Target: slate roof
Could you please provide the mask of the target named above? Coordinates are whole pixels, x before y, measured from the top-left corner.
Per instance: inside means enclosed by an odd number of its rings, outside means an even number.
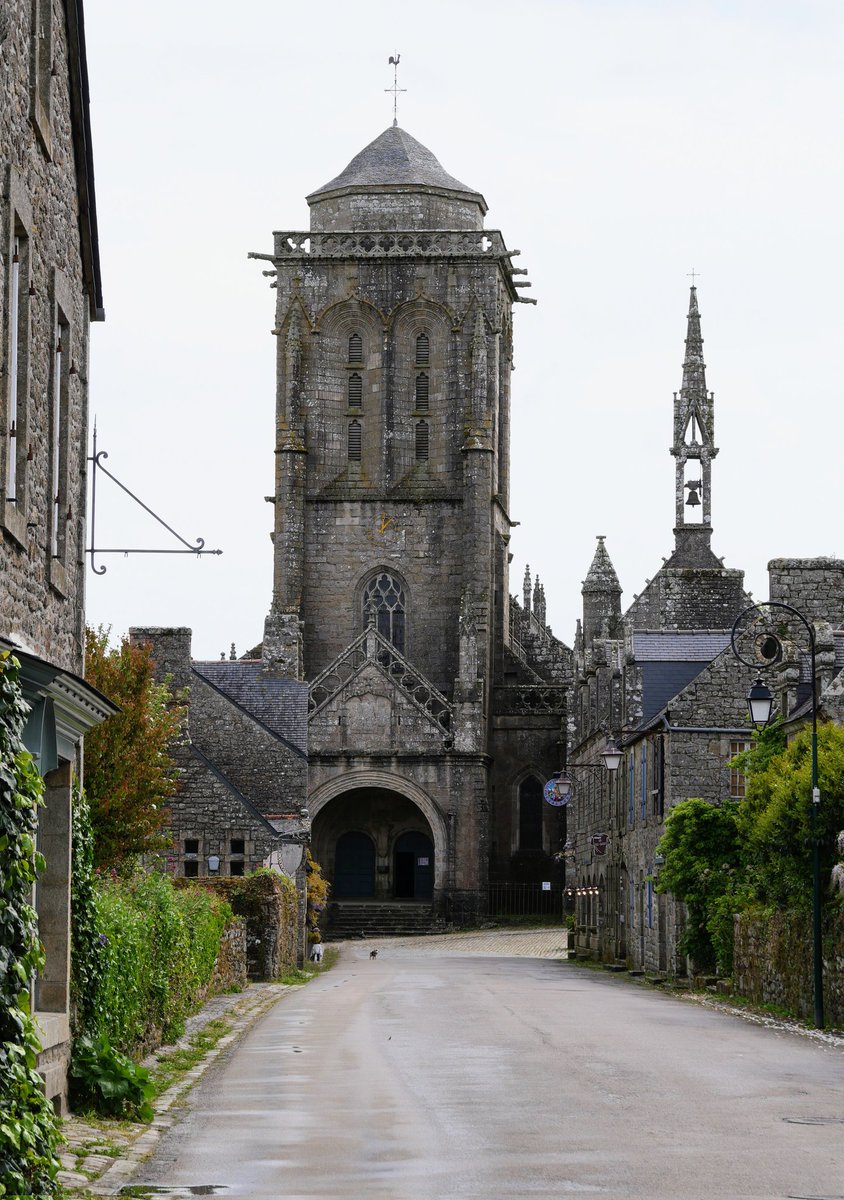
[[[646,662],[641,665],[643,693],[642,706],[642,722],[648,722],[704,670],[711,660],[687,662]]]
[[[633,653],[638,662],[710,662],[730,644],[730,630],[697,630],[687,631],[666,630],[633,632]]]
[[[244,794],[240,792],[222,771],[201,751],[192,742],[188,750],[194,758],[205,766],[228,792],[231,796],[237,800],[252,817],[274,835],[278,832],[269,821]]]
[[[705,669],[730,643],[730,631],[681,631],[665,630],[633,633],[633,653],[641,668],[643,690],[642,707],[642,723],[648,722]]]
[[[306,197],[309,202],[339,190],[375,187],[427,187],[467,194],[475,198],[487,209],[481,195],[446,172],[433,153],[401,128],[394,126],[388,128],[356,155],[339,175]]]
[[[222,661],[193,662],[192,667],[197,674],[301,755],[306,757],[308,748],[308,684],[299,681],[265,674],[261,660]]]

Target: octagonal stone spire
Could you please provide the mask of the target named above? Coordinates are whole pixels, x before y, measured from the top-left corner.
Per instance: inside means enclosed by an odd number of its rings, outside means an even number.
[[[622,591],[618,577],[605,545],[605,535],[598,535],[595,553],[582,587],[583,605],[583,634],[587,647],[595,636],[607,636],[613,633],[621,611],[620,600]]]

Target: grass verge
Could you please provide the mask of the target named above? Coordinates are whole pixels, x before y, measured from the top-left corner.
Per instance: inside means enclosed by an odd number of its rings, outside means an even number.
[[[339,956],[339,950],[335,947],[327,947],[322,962],[318,963],[309,962],[305,969],[295,969],[282,977],[279,982],[289,986],[296,986],[306,983],[316,976],[325,972],[335,965]]]

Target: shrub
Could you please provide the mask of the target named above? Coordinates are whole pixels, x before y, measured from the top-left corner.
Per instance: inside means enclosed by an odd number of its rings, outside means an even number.
[[[98,960],[93,967],[85,951],[74,963],[74,992],[80,991],[83,972],[95,991],[79,1008],[78,1039],[86,1036],[95,1042],[103,1035],[113,1047],[133,1055],[182,1034],[185,1018],[197,1007],[212,976],[223,930],[232,913],[228,904],[214,893],[202,888],[175,888],[170,878],[156,872],[137,873],[127,879],[113,874],[97,877],[94,893],[96,933],[93,955]],[[74,941],[87,947],[90,939],[79,936]]]
[[[101,1115],[151,1121],[154,1113],[150,1102],[155,1090],[148,1071],[112,1047],[105,1035],[101,1035],[97,1040],[82,1036],[75,1044],[71,1075],[72,1099],[77,1106],[91,1106]]]
[[[320,923],[328,902],[329,888],[328,882],[324,879],[320,865],[313,858],[308,847],[306,853],[307,897],[307,928],[308,940],[311,944],[321,942],[322,938]]]
[[[736,827],[737,804],[729,801],[719,806],[699,798],[691,798],[676,805],[669,814],[658,850],[666,859],[657,884],[658,893],[670,892],[688,906],[688,922],[679,943],[681,952],[689,955],[698,970],[707,971],[715,969],[730,972],[732,965],[731,911],[735,911],[734,896],[740,874],[735,870],[739,864]]]

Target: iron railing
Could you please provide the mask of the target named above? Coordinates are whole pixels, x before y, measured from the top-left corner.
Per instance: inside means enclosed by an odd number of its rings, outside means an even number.
[[[540,916],[562,921],[567,911],[567,901],[564,886],[553,884],[549,890],[544,889],[542,883],[499,882],[488,884],[488,901],[487,912],[490,917],[509,917]]]

